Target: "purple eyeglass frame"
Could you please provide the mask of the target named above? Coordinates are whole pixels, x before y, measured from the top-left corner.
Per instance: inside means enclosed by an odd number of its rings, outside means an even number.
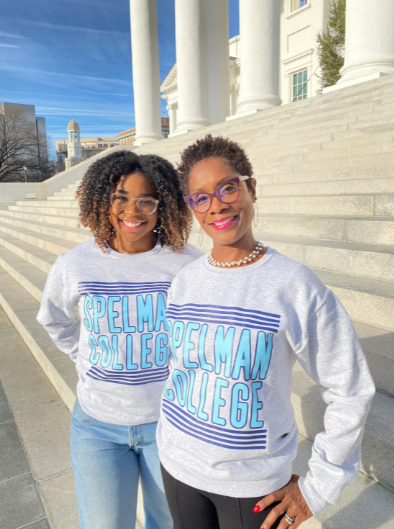
[[[239,196],[239,186],[240,182],[245,181],[251,177],[246,175],[242,176],[231,178],[220,184],[213,193],[194,193],[183,197],[185,201],[191,208],[191,209],[197,213],[204,213],[210,209],[214,195],[221,203],[231,203],[237,200]],[[227,201],[223,201],[218,191],[225,185],[230,182],[237,182],[238,187],[238,191],[234,199]],[[192,206],[191,201],[193,201],[193,197],[197,196],[201,196],[201,195],[209,197],[209,202],[207,208],[203,211],[198,211]]]

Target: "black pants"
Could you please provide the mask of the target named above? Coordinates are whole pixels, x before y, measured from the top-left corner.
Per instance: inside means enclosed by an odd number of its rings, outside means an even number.
[[[161,467],[166,495],[169,506],[174,523],[174,529],[259,529],[272,508],[278,503],[276,502],[263,511],[254,514],[253,508],[263,497],[249,498],[234,498],[206,492],[189,486],[177,480]],[[271,528],[276,529],[282,517],[281,516]]]

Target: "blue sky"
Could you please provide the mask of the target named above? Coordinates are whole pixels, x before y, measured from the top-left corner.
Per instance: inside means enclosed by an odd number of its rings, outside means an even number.
[[[36,105],[36,115],[46,117],[47,132],[51,137],[53,146],[57,140],[66,138],[66,129],[72,113],[80,125],[82,137],[97,136],[115,136],[120,132],[134,126],[134,118],[129,6],[127,0],[2,0],[0,22],[0,101],[5,101]],[[160,74],[162,81],[176,60],[174,0],[157,0],[159,33]],[[230,23],[229,37],[239,34],[239,21],[238,0],[229,0]],[[162,115],[166,115],[165,102],[162,100]]]

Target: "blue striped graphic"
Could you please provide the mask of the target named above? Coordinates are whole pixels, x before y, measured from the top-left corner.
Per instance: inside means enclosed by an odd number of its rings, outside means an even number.
[[[80,282],[78,285],[78,290],[80,295],[92,294],[99,295],[130,295],[152,293],[161,293],[166,294],[172,282],[154,282],[140,283],[118,282],[114,283],[96,282]]]
[[[180,305],[170,304],[167,309],[166,314],[167,318],[172,318],[177,320],[194,321],[204,323],[214,323],[238,326],[251,329],[266,330],[276,333],[278,331],[280,322],[280,315],[234,307],[229,307],[213,305],[206,305],[190,304]]]
[[[86,374],[92,379],[124,385],[130,385],[132,386],[164,381],[169,377],[169,369],[166,365],[166,367],[135,372],[135,373],[119,371],[111,371],[96,367],[92,367]]]
[[[202,421],[187,413],[172,402],[167,400],[163,400],[163,412],[169,422],[175,427],[186,434],[200,440],[223,448],[243,450],[266,449],[266,435],[267,430],[251,431],[242,431],[232,430],[211,425]]]

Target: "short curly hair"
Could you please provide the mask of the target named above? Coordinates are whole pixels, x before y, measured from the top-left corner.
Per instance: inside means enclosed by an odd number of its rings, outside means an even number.
[[[172,164],[168,161],[156,155],[138,155],[131,151],[125,150],[119,150],[97,160],[88,168],[76,193],[80,208],[79,218],[82,225],[89,228],[92,232],[96,242],[104,252],[107,247],[106,241],[112,236],[112,226],[109,219],[110,195],[123,175],[142,172],[155,189],[159,200],[157,228],[161,227],[161,244],[169,246],[173,251],[182,251],[190,233],[192,221],[192,215],[183,199],[177,174]]]
[[[186,148],[181,154],[181,161],[177,167],[179,179],[183,194],[187,195],[189,191],[188,183],[192,169],[199,162],[207,158],[216,157],[220,158],[227,164],[238,172],[241,176],[253,176],[253,171],[252,166],[245,152],[239,144],[229,139],[219,136],[213,137],[210,133],[202,139],[199,139],[194,143]],[[250,179],[246,181],[249,190],[253,192],[254,188]]]

